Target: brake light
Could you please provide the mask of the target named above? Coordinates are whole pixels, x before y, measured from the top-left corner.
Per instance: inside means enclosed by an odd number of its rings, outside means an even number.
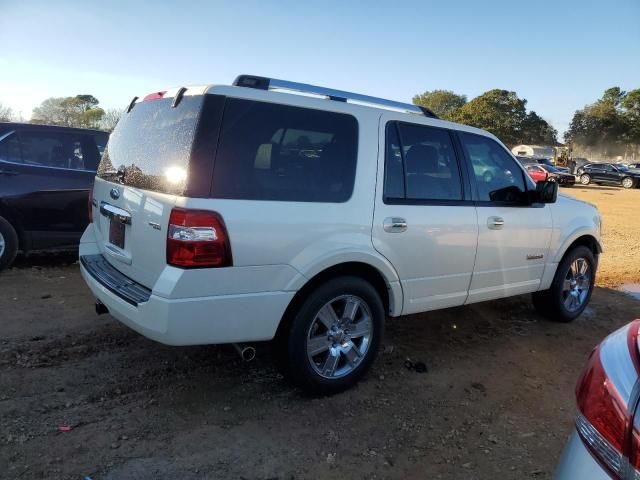
[[[171,211],[167,239],[167,264],[179,267],[186,268],[223,267],[232,265],[231,250],[227,231],[222,217],[216,212],[200,210],[191,210],[175,208]]]
[[[166,91],[157,91],[159,92],[154,92],[147,95],[143,98],[143,101],[155,100],[156,99],[162,99],[166,93]]]
[[[93,223],[93,184],[89,187],[88,194],[88,205],[87,203],[88,209],[88,219],[89,223]]]
[[[631,395],[640,373],[637,342],[640,320],[637,320],[608,336],[599,346],[594,349],[576,387],[576,395],[579,412],[576,419],[576,428],[582,440],[599,463],[616,479],[637,478],[627,476],[629,460],[631,458],[635,468],[638,469],[637,461],[640,457],[636,451],[640,445],[631,438],[637,436],[636,431],[631,424],[636,406]],[[633,475],[640,475],[637,470]]]

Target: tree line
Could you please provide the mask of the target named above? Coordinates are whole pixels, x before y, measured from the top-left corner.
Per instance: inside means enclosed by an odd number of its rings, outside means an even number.
[[[37,107],[33,109],[30,123],[82,128],[98,129],[112,131],[120,118],[122,111],[117,109],[104,109],[100,107],[98,99],[91,95],[84,94],[68,97],[54,97],[46,99]],[[14,121],[18,120],[12,109],[0,103],[0,121]]]
[[[519,98],[515,92],[499,89],[492,89],[468,102],[466,95],[461,95],[449,90],[439,90],[427,91],[413,97],[414,104],[429,108],[442,119],[477,127],[488,131],[494,134],[510,147],[519,144],[555,145],[558,143],[556,130],[545,120],[534,111],[527,111],[526,106],[528,100]]]
[[[576,111],[569,127],[564,136],[566,142],[571,145],[574,156],[584,156],[590,159],[609,159],[621,156],[626,159],[640,159],[640,89],[635,89],[628,92],[623,91],[618,87],[613,87],[606,90],[600,99]]]

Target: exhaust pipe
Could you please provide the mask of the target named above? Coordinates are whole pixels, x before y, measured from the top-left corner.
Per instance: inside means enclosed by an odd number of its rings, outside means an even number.
[[[100,300],[96,300],[95,303],[95,310],[97,315],[100,315],[109,313],[108,309]]]
[[[254,347],[242,344],[233,343],[233,345],[236,350],[244,362],[248,362],[252,361],[256,355],[256,351]]]

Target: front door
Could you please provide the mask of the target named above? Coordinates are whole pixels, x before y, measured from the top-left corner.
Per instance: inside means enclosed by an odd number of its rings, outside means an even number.
[[[449,130],[423,124],[397,122],[393,114],[384,114],[381,120],[381,136],[376,201],[372,234],[374,247],[392,263],[399,275],[404,295],[403,315],[463,304],[466,300],[474,263],[478,233],[476,211],[470,196],[470,184],[454,147],[453,135]]]
[[[78,242],[81,235],[88,222],[88,190],[93,181],[99,155],[95,141],[91,135],[76,134],[56,129],[26,129],[13,132],[2,141],[12,153],[11,158],[3,163],[1,175],[4,200],[8,208],[18,216],[24,229],[29,235],[30,247],[35,249],[62,246],[70,246]]]
[[[467,302],[470,303],[536,291],[539,287],[548,258],[552,229],[552,220],[549,205],[524,203],[526,189],[535,187],[521,167],[502,145],[488,137],[459,131],[462,148],[470,164],[475,160],[491,166],[492,175],[490,179],[476,172],[472,177],[474,181],[479,230],[477,254]]]

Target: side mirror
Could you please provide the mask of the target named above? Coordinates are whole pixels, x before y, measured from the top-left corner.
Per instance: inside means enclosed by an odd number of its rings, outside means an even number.
[[[536,183],[536,190],[533,196],[534,197],[533,202],[536,203],[555,203],[557,199],[558,191],[558,183],[554,181],[546,180],[544,181],[540,181]]]

